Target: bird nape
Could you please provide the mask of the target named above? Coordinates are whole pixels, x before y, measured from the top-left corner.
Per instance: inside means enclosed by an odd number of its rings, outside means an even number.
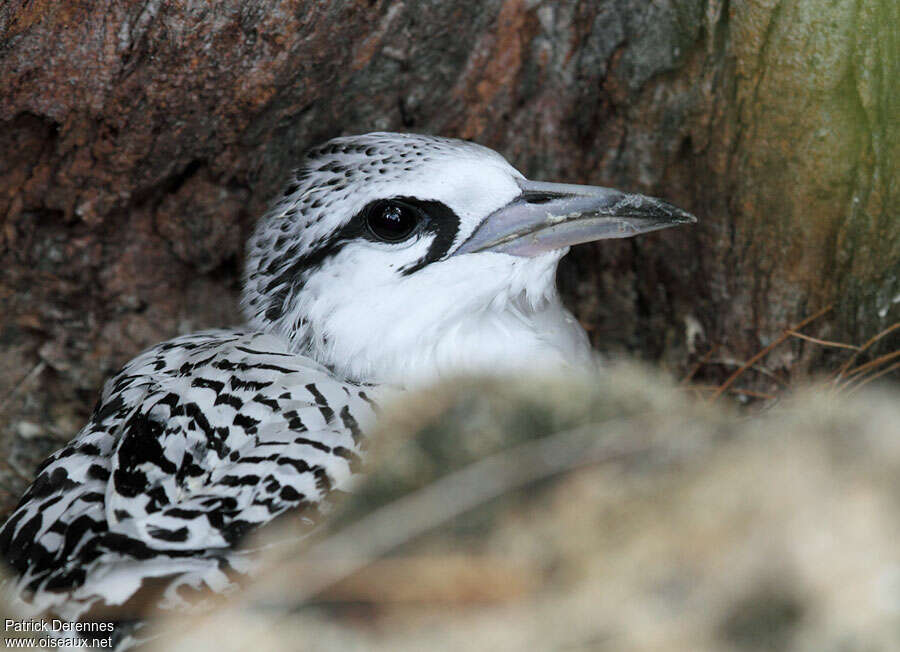
[[[257,227],[249,243],[243,294],[246,329],[207,331],[170,340],[143,352],[106,383],[90,422],[66,446],[46,460],[0,533],[0,551],[17,575],[14,588],[26,613],[70,621],[131,620],[142,615],[129,610],[138,603],[164,609],[197,607],[205,594],[225,591],[253,568],[253,556],[237,547],[244,534],[292,509],[311,526],[333,492],[344,489],[358,470],[380,396],[452,374],[586,366],[592,361],[586,334],[559,300],[555,285],[556,266],[570,245],[607,238],[619,238],[695,221],[693,216],[661,200],[605,188],[528,181],[496,152],[469,142],[421,135],[374,133],[334,139],[310,151]],[[132,624],[113,635],[120,649],[134,641]]]

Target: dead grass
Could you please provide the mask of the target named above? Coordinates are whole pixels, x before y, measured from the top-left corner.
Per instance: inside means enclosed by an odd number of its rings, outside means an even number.
[[[851,394],[874,381],[900,369],[900,349],[883,354],[864,362],[859,362],[860,358],[889,335],[900,330],[900,322],[895,323],[881,331],[860,345],[823,339],[801,331],[831,311],[833,305],[828,305],[794,325],[784,328],[780,336],[744,362],[719,385],[697,384],[692,381],[704,367],[713,363],[722,364],[729,361],[713,360],[720,346],[714,346],[694,365],[681,381],[681,385],[691,391],[701,394],[709,394],[707,400],[712,403],[727,394],[776,402],[782,394],[792,389],[792,383],[780,377],[776,371],[765,367],[762,363],[768,355],[794,338],[819,347],[844,350],[852,352],[844,363],[827,377],[827,383],[833,392]],[[735,386],[751,369],[775,381],[782,388],[778,393],[764,392],[757,389]]]

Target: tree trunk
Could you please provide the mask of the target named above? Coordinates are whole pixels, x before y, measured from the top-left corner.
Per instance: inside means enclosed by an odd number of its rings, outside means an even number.
[[[11,0],[0,6],[0,302],[1,423],[11,463],[27,475],[40,457],[80,428],[104,378],[144,347],[184,331],[234,323],[243,241],[279,184],[307,147],[339,134],[379,130],[415,131],[468,138],[497,149],[530,178],[609,185],[663,197],[699,215],[701,224],[628,241],[579,246],[561,267],[560,286],[599,349],[633,351],[682,371],[714,346],[720,359],[743,360],[801,318],[829,304],[836,306],[813,333],[856,343],[900,318],[900,239],[895,162],[900,156],[898,6],[894,0],[766,0],[675,0],[392,2],[273,0],[246,2]],[[773,352],[768,366],[789,371],[799,362],[821,362],[822,348],[798,340]],[[730,369],[708,365],[700,372],[714,379]],[[24,483],[15,473],[3,476],[13,493]]]

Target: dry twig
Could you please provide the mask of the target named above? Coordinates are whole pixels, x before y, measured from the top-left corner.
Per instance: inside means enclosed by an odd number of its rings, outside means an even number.
[[[719,345],[717,344],[709,349],[695,365],[687,375],[681,380],[680,384],[684,385],[688,384],[704,365],[708,363],[710,359],[719,349]]]
[[[796,332],[803,328],[831,310],[833,306],[829,305],[792,327],[785,329],[783,333],[771,343],[752,357],[737,370],[721,385],[717,389],[709,399],[712,403],[728,390],[731,385],[748,369],[789,338]]]
[[[871,338],[855,352],[839,370],[833,378],[833,381],[836,385],[846,373],[847,374],[858,357],[861,354],[870,348],[876,343],[894,331],[900,329],[900,321],[888,327]]]
[[[855,345],[819,339],[805,334],[794,331],[789,331],[790,335],[813,343],[828,347],[837,348],[843,348],[858,351],[861,347]]]
[[[0,415],[4,412],[9,403],[29,384],[47,367],[46,362],[41,360],[27,373],[21,379],[12,390],[0,403]]]

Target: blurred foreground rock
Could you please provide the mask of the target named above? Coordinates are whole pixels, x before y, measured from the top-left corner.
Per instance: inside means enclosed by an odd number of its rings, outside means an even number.
[[[441,387],[396,406],[378,435],[373,472],[340,507],[325,530],[304,541],[289,522],[262,539],[271,544],[266,573],[218,611],[202,617],[167,623],[169,634],[156,642],[157,650],[492,650],[760,650],[871,651],[900,649],[900,402],[897,394],[870,392],[851,399],[813,390],[759,418],[744,418],[688,401],[685,394],[640,370],[622,368],[605,378],[531,383],[487,381]]]

